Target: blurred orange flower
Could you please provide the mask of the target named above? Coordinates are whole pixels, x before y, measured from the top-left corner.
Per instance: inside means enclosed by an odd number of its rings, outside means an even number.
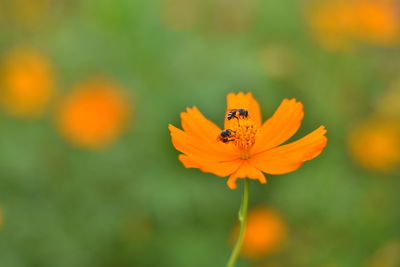
[[[349,146],[350,152],[355,161],[356,161],[366,169],[385,172],[393,171],[400,162],[400,125],[399,121],[395,120],[384,119],[379,117],[374,117],[358,125],[352,129],[349,135]]]
[[[303,105],[294,99],[284,99],[273,116],[262,124],[261,114],[258,102],[253,97],[251,93],[246,94],[242,93],[230,93],[227,97],[227,112],[225,118],[224,131],[203,116],[196,107],[188,108],[186,112],[181,113],[183,131],[169,124],[169,128],[174,147],[184,154],[179,155],[179,159],[186,168],[197,168],[205,172],[209,172],[222,177],[230,175],[227,184],[232,190],[236,188],[236,179],[241,178],[257,179],[262,183],[267,183],[263,172],[271,174],[282,174],[291,172],[299,168],[303,162],[313,159],[320,154],[327,142],[325,126],[321,126],[310,134],[292,143],[281,145],[296,133],[300,126],[303,116]],[[241,115],[239,109],[243,111]]]
[[[285,221],[277,211],[269,208],[259,207],[249,211],[245,234],[241,251],[242,255],[248,258],[255,259],[262,257],[268,254],[276,253],[281,249],[287,238],[287,227]],[[238,225],[234,230],[234,236],[236,236],[239,230]]]
[[[4,77],[3,91],[1,97],[2,102],[6,111],[12,115],[20,117],[37,117],[43,114],[51,99],[54,93],[54,75],[49,63],[45,57],[37,52],[27,49],[16,49],[9,54],[4,64],[3,79]]]
[[[393,0],[356,0],[350,1],[337,0],[333,1],[327,1],[319,2],[311,11],[309,19],[317,39],[325,46],[329,49],[338,50],[345,50],[353,48],[354,44],[359,41],[375,44],[387,45],[396,44],[399,38],[400,22],[398,13],[396,8],[397,3]]]
[[[123,96],[121,88],[117,85],[104,79],[95,79],[82,84],[65,98],[62,102],[59,109],[58,123],[61,133],[70,141],[76,145],[87,148],[102,148],[112,143],[122,132],[125,128],[129,113],[130,102]]]

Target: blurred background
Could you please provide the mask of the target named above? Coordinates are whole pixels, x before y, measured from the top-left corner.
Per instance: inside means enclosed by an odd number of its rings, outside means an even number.
[[[297,98],[305,105],[305,119],[294,140],[324,124],[328,129],[328,146],[318,158],[305,164],[297,171],[283,176],[270,176],[267,186],[251,181],[248,232],[238,267],[339,267],[343,266],[400,267],[400,171],[400,2],[393,0],[268,0],[96,0],[0,0],[0,267],[21,267],[224,266],[232,248],[242,188],[232,191],[225,184],[226,180],[192,169],[185,169],[177,158],[179,153],[173,148],[167,128],[168,123],[180,126],[179,113],[194,104],[208,117],[222,126],[228,92],[251,91],[259,102],[265,119],[273,113],[283,98]]]

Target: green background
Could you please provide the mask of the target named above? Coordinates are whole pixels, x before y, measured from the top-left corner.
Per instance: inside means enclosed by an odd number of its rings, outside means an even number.
[[[167,128],[168,123],[180,126],[179,114],[187,107],[196,106],[210,119],[221,125],[226,106],[225,98],[228,92],[252,92],[261,105],[264,119],[272,114],[283,98],[297,98],[305,105],[305,117],[300,130],[293,139],[300,137],[322,125],[328,128],[328,146],[318,158],[305,164],[297,171],[283,176],[270,176],[267,186],[251,181],[250,206],[266,205],[279,210],[289,227],[288,243],[281,252],[256,261],[240,260],[238,266],[305,266],[364,266],[370,257],[388,242],[399,238],[399,172],[386,175],[366,171],[353,162],[348,153],[347,134],[353,125],[373,113],[376,101],[398,76],[400,56],[398,47],[387,48],[362,44],[352,53],[337,53],[324,50],[312,37],[303,11],[307,2],[274,0],[254,2],[256,9],[249,27],[239,30],[211,17],[221,17],[227,9],[215,6],[212,1],[200,2],[206,12],[192,28],[177,31],[166,24],[164,13],[166,2],[130,0],[52,1],[49,8],[31,23],[20,24],[8,9],[15,9],[15,3],[2,0],[0,47],[0,55],[3,59],[14,46],[27,45],[43,52],[57,71],[57,90],[62,94],[86,78],[100,73],[117,81],[129,92],[134,104],[130,127],[113,145],[102,151],[90,151],[73,147],[59,135],[54,126],[54,112],[49,112],[40,120],[30,121],[14,118],[2,112],[0,116],[0,204],[4,212],[4,225],[0,233],[0,267],[13,267],[208,266],[224,266],[230,253],[229,241],[241,198],[241,182],[238,190],[232,191],[225,184],[226,180],[192,169],[185,169],[177,159],[178,152],[173,148]],[[278,70],[283,69],[283,75],[270,74],[263,66],[262,51],[275,46],[287,53],[283,59],[278,56]]]

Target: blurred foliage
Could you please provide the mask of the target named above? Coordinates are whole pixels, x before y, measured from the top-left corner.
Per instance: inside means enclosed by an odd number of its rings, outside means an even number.
[[[372,1],[354,0],[351,32],[336,13],[348,19],[335,0],[324,0],[325,20],[330,22],[316,27],[312,18],[322,1],[240,0],[231,1],[169,0],[140,1],[136,0],[61,1],[55,0],[0,0],[1,115],[0,123],[0,267],[24,267],[195,266],[224,266],[229,254],[241,192],[228,189],[224,179],[183,167],[177,159],[178,152],[171,145],[166,124],[179,125],[179,113],[186,107],[196,105],[209,118],[222,124],[227,92],[252,91],[261,104],[265,118],[271,115],[282,99],[295,97],[305,104],[305,118],[297,138],[322,124],[328,127],[328,146],[320,156],[296,172],[278,177],[270,176],[267,186],[251,182],[251,207],[266,205],[278,211],[287,228],[287,240],[280,250],[257,259],[242,259],[237,266],[399,266],[400,214],[398,210],[400,180],[398,160],[392,162],[390,171],[371,170],[350,154],[352,130],[375,114],[396,124],[400,118],[399,78],[400,61],[398,1],[376,0],[382,8],[366,8]],[[130,107],[124,124],[101,149],[76,145],[58,130],[60,105],[76,87],[96,77],[105,77],[120,89]],[[24,71],[29,61],[13,62],[28,81],[24,90],[35,92],[34,97],[27,98],[10,85],[10,54],[22,47],[39,55],[51,71],[46,72],[55,94],[44,102],[34,70]],[[18,116],[8,109],[16,104],[9,92],[24,99],[22,103],[42,110],[33,116]],[[337,38],[351,43],[351,49],[333,49],[324,41]],[[104,118],[97,106],[89,106],[93,123]],[[368,162],[374,162],[376,154],[368,152]],[[370,147],[357,145],[360,155]],[[379,33],[380,25],[387,25],[386,33]],[[395,145],[389,148],[398,152],[400,148]]]

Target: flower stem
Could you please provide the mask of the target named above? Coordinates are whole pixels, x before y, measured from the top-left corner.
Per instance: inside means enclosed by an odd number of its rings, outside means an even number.
[[[249,181],[246,177],[244,180],[244,188],[242,200],[240,208],[238,215],[238,219],[240,223],[240,229],[238,237],[235,245],[228,262],[226,267],[234,267],[235,264],[240,252],[242,245],[246,227],[247,217],[248,202],[249,196]]]

